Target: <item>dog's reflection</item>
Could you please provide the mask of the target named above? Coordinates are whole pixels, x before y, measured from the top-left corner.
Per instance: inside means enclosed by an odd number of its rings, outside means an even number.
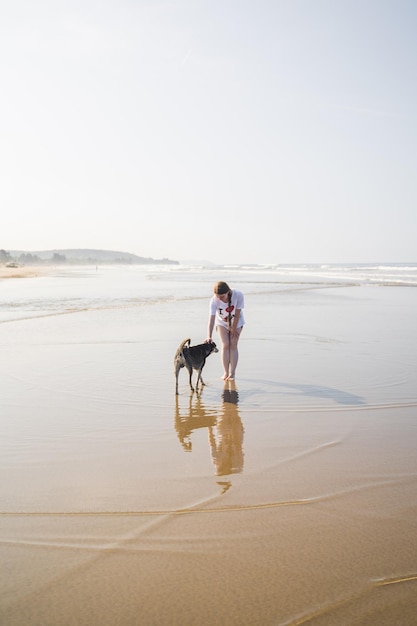
[[[181,415],[178,396],[176,396],[175,428],[180,442],[185,451],[190,452],[192,448],[191,434],[196,430],[200,428],[208,428],[213,427],[216,423],[217,413],[214,409],[210,410],[206,409],[201,401],[201,394],[190,394],[189,400],[188,411],[185,415]]]
[[[178,396],[176,401],[175,426],[178,438],[184,450],[188,452],[192,451],[191,434],[198,428],[208,428],[208,438],[212,461],[215,467],[216,476],[224,476],[230,474],[242,472],[244,463],[243,442],[244,428],[238,412],[238,394],[234,381],[226,381],[222,395],[222,403],[219,409],[207,409],[202,402],[201,395],[190,394],[188,409],[188,414],[181,415]]]

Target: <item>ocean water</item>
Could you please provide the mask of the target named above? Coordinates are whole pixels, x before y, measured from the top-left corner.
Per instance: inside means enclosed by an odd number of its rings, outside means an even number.
[[[53,269],[49,275],[33,278],[0,281],[0,322],[42,316],[93,310],[129,307],[143,307],[155,303],[209,297],[213,284],[218,280],[223,280],[247,294],[269,293],[292,289],[296,290],[317,286],[390,286],[417,287],[417,263],[402,264],[367,264],[232,266],[200,267],[183,265],[177,266],[88,266]]]
[[[298,405],[313,408],[341,403],[376,404],[390,401],[409,402],[414,400],[417,344],[414,326],[417,308],[417,264],[385,264],[240,266],[195,267],[190,265],[168,266],[88,266],[53,268],[49,274],[33,278],[7,279],[0,281],[0,343],[3,347],[3,365],[6,375],[17,365],[15,347],[20,346],[23,352],[20,367],[27,361],[27,351],[36,346],[39,353],[33,355],[40,368],[45,365],[45,378],[50,374],[48,363],[41,364],[48,346],[55,346],[59,354],[65,346],[79,347],[89,354],[106,346],[111,350],[120,349],[122,363],[134,362],[137,352],[152,349],[146,375],[158,377],[162,371],[171,377],[172,356],[182,339],[190,336],[193,344],[202,342],[206,337],[208,306],[213,284],[219,279],[244,292],[246,325],[240,344],[239,382],[244,378],[248,383],[240,392],[241,399],[249,409],[261,402],[264,409],[279,410]],[[221,357],[211,357],[206,367],[207,375],[217,376]],[[154,378],[141,391],[142,399],[155,395]],[[90,378],[80,371],[73,370],[73,377],[80,388]],[[217,401],[218,390],[205,392],[206,402]],[[133,354],[123,353],[130,345]]]

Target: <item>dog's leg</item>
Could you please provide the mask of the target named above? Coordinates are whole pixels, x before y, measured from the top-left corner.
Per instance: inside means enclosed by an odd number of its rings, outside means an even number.
[[[199,370],[198,371],[198,376],[196,385],[196,389],[198,389],[198,383],[200,383],[200,388],[205,385],[205,384],[202,378],[202,369],[201,369]]]
[[[189,374],[189,383],[191,391],[195,392],[194,391],[194,388],[192,384],[192,380],[193,370],[192,366],[191,366],[187,363],[186,362],[186,366],[188,370]]]
[[[179,362],[175,363],[175,369],[176,387],[176,395],[178,395],[178,386],[179,372],[181,368],[180,364],[178,363]]]

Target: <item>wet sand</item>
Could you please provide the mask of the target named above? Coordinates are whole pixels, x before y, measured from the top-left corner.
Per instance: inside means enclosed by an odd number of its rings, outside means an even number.
[[[417,624],[417,455],[417,350],[414,327],[417,310],[417,290],[364,287],[310,290],[246,297],[246,326],[242,334],[237,382],[221,382],[220,355],[210,356],[203,374],[207,384],[201,394],[190,394],[185,373],[181,372],[179,397],[175,397],[172,361],[176,346],[189,335],[195,344],[204,339],[207,301],[202,299],[19,321],[0,325],[2,395],[0,554],[2,559],[0,622],[12,626],[100,625],[335,624]]]

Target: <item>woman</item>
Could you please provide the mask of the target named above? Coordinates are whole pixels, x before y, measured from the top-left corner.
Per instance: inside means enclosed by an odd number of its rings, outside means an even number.
[[[243,311],[244,305],[244,297],[242,292],[230,288],[227,283],[221,281],[214,284],[214,294],[210,302],[210,309],[208,327],[208,336],[207,341],[212,341],[212,335],[215,324],[222,343],[222,360],[224,371],[223,380],[234,380],[236,368],[238,361],[238,343],[244,323]]]

